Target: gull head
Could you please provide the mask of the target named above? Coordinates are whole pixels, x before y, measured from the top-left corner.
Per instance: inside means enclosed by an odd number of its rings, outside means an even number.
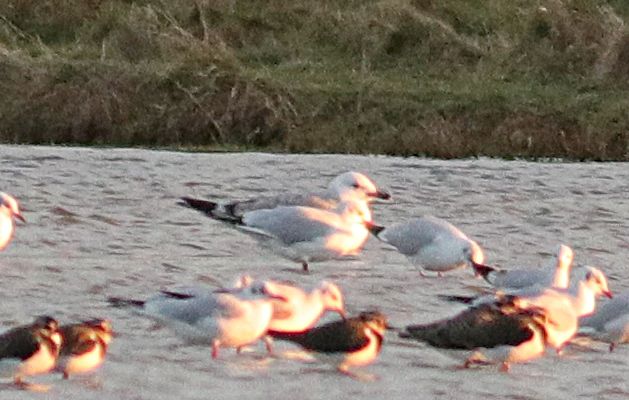
[[[349,171],[338,176],[329,184],[329,190],[335,193],[342,199],[349,194],[351,196],[358,196],[363,199],[370,201],[377,198],[378,199],[388,200],[392,197],[388,192],[378,189],[376,185],[365,175],[357,172]]]
[[[344,319],[346,318],[346,314],[345,309],[343,296],[341,291],[339,287],[333,283],[323,281],[319,287],[320,292],[323,305],[326,310],[336,312]]]
[[[603,272],[597,268],[592,267],[588,267],[588,271],[585,278],[585,285],[591,289],[595,294],[597,296],[603,295],[609,298],[613,297],[612,293],[608,286],[607,280]]]
[[[557,264],[562,267],[570,267],[573,261],[574,255],[572,248],[566,245],[561,244],[558,248],[556,252]]]
[[[10,195],[0,191],[0,207],[5,207],[13,217],[25,222],[25,220],[20,211],[18,203],[16,199]]]

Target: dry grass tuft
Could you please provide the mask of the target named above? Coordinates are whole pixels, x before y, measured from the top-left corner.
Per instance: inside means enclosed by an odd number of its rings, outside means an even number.
[[[432,0],[356,1],[263,1],[69,0],[60,3],[49,0],[8,0],[0,4],[0,140],[5,142],[180,146],[233,146],[308,152],[363,152],[452,158],[483,155],[509,157],[562,157],[572,159],[629,160],[629,100],[625,94],[629,86],[629,35],[626,25],[629,3],[617,0],[543,0],[536,2]]]

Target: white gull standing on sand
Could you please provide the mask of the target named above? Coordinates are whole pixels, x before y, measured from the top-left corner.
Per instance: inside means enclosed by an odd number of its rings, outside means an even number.
[[[439,295],[441,299],[475,305],[493,301],[498,297],[506,295],[526,296],[535,295],[548,288],[567,289],[570,283],[570,274],[574,254],[572,249],[565,245],[560,245],[555,256],[555,269],[530,269],[504,270],[483,265],[473,264],[476,273],[481,276],[489,283],[499,288],[495,293],[477,296]],[[571,294],[577,295],[577,284],[573,284]],[[581,279],[585,281],[585,273]]]
[[[193,288],[177,291],[164,291],[145,301],[111,297],[107,300],[114,306],[134,308],[147,316],[165,324],[171,328],[189,344],[212,346],[212,357],[217,359],[219,347],[241,348],[264,337],[273,313],[272,298],[263,286],[260,290],[253,288],[236,291],[224,291],[201,288]],[[270,345],[267,341],[267,351],[271,351]]]
[[[629,342],[629,292],[623,292],[612,299],[600,305],[595,313],[589,316],[583,317],[580,321],[579,333],[610,344],[609,349],[610,353],[619,344]]]
[[[0,251],[5,249],[8,245],[13,237],[15,228],[15,219],[18,219],[25,223],[25,220],[20,211],[17,200],[13,197],[0,191]]]
[[[440,273],[476,263],[476,264],[484,264],[484,254],[480,246],[474,241],[470,239],[459,229],[445,220],[432,216],[424,216],[419,218],[415,218],[405,222],[392,225],[388,227],[383,227],[372,225],[369,230],[380,240],[392,246],[409,259],[411,263],[426,270]]]
[[[521,289],[537,287],[542,288],[546,287],[567,288],[570,280],[570,273],[574,257],[573,250],[568,246],[564,245],[560,245],[556,253],[554,268],[549,267],[535,268],[502,269],[474,263],[473,267],[477,275],[482,276],[488,283],[497,288],[506,290]]]
[[[596,308],[596,299],[602,295],[611,298],[612,294],[608,287],[605,275],[598,269],[590,267],[590,271],[586,275],[584,280],[578,282],[576,295],[573,289],[548,288],[532,296],[516,296],[514,300],[515,305],[522,308],[535,307],[544,309],[551,323],[547,329],[549,333],[548,344],[559,352],[576,335],[579,324],[579,318],[592,314]]]
[[[262,246],[291,261],[301,263],[304,271],[308,271],[308,264],[312,262],[346,258],[358,255],[369,236],[369,231],[367,227],[371,225],[371,213],[367,202],[360,200],[340,202],[334,211],[298,206],[282,206],[271,209],[264,209],[247,212],[237,219],[218,219],[236,227],[255,238]],[[180,204],[200,211],[215,219],[213,211],[216,207],[216,203],[184,197]]]
[[[263,209],[271,209],[281,206],[302,206],[332,210],[336,208],[339,202],[347,198],[369,202],[378,199],[388,200],[392,196],[386,191],[378,188],[373,181],[361,173],[351,171],[339,175],[331,181],[327,189],[321,192],[303,193],[284,193],[279,195],[254,198],[241,201],[232,201],[224,203],[212,202],[214,206],[211,210],[205,209],[214,219],[232,220],[239,220],[248,212]]]
[[[257,281],[250,278],[240,278],[239,286],[264,286],[269,294],[274,297],[273,304],[273,315],[269,324],[268,333],[272,337],[274,333],[289,332],[300,332],[312,328],[327,311],[338,312],[344,319],[346,314],[342,292],[336,284],[324,281],[311,290],[307,291],[295,285],[273,280]]]
[[[547,346],[560,350],[573,338],[577,330],[579,317],[594,311],[596,298],[602,294],[611,296],[605,277],[600,270],[593,269],[578,286],[578,293],[573,295],[566,289],[547,288],[532,296],[501,295],[491,301],[486,301],[472,306],[454,317],[428,324],[408,326],[405,331],[399,333],[401,337],[423,341],[437,348],[456,350],[475,350],[465,363],[465,367],[478,363],[500,363],[503,370],[509,370],[509,364],[529,361],[543,355]]]

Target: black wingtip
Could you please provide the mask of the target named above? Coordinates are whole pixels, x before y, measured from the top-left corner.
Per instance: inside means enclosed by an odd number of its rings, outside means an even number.
[[[181,202],[176,203],[182,206],[189,207],[204,213],[212,217],[213,213],[217,206],[217,203],[209,201],[187,197],[180,197]]]
[[[177,204],[185,207],[194,209],[203,213],[211,218],[223,221],[229,223],[239,225],[243,225],[242,217],[235,214],[235,204],[228,204],[219,208],[219,204],[215,202],[187,197],[182,197]]]
[[[386,228],[383,226],[381,226],[369,221],[365,221],[365,226],[370,232],[372,234],[376,237]]]
[[[437,296],[438,298],[449,302],[453,302],[465,304],[472,304],[476,299],[477,298],[473,296],[453,295],[446,295],[438,294]]]
[[[107,300],[110,305],[114,307],[120,308],[131,307],[143,307],[145,303],[144,301],[138,300],[129,299],[117,297],[108,297]]]
[[[160,293],[167,297],[175,299],[183,300],[192,298],[194,296],[190,294],[177,292],[165,290],[160,290]]]
[[[495,268],[486,265],[473,262],[472,261],[472,266],[476,275],[476,276],[480,276],[487,280],[488,275],[492,272],[496,270]]]

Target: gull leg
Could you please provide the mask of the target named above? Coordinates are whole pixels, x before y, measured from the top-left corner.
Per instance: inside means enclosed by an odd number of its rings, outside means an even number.
[[[337,371],[353,379],[355,379],[359,381],[368,382],[372,382],[377,380],[378,379],[375,375],[367,374],[361,374],[354,372],[350,371],[348,366],[344,364],[340,364],[337,368]]]
[[[466,360],[463,365],[458,368],[461,369],[465,369],[470,368],[473,364],[480,365],[490,365],[493,363],[492,362],[486,359],[481,353],[475,352],[469,356]]]
[[[616,343],[615,342],[611,342],[609,346],[609,351],[610,353],[613,352],[616,346]]]
[[[507,373],[510,371],[510,364],[508,362],[504,361],[503,363],[502,361],[500,368],[498,369],[502,372]]]
[[[263,341],[264,341],[267,352],[270,355],[274,355],[273,348],[273,338],[267,335],[263,337]]]
[[[302,261],[302,270],[307,273],[308,272],[309,272],[308,266],[309,267],[307,262],[306,261]]]
[[[213,359],[217,359],[218,357],[219,341],[218,340],[214,340],[212,343],[212,357]]]

